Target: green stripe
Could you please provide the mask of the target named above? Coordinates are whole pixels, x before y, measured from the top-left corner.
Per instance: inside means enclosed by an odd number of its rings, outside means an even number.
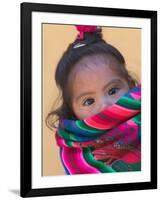
[[[105,131],[90,127],[87,125],[82,121],[78,120],[77,122],[76,120],[76,125],[81,129],[89,132],[96,133],[101,133],[105,132]]]
[[[92,154],[91,153],[90,149],[88,148],[83,148],[83,155],[87,163],[96,168],[102,172],[104,173],[109,172],[115,172],[115,170],[111,168],[112,167],[106,165],[99,161],[95,160]]]
[[[123,96],[117,101],[116,105],[117,104],[124,107],[135,110],[140,110],[141,106],[141,101],[131,99],[125,96]]]
[[[58,134],[66,140],[70,140],[77,141],[75,136],[73,134],[69,133],[64,130],[60,129],[58,132]]]
[[[117,160],[119,161],[115,161],[112,166],[113,168],[114,169],[118,172],[124,172],[131,171],[131,168],[129,168],[129,165],[123,161],[121,160]]]
[[[139,162],[135,164],[128,164],[132,167],[133,171],[141,171],[141,162]]]
[[[73,147],[72,142],[70,141],[65,140],[66,145],[70,147]]]
[[[137,124],[141,124],[141,114],[139,114],[134,117],[131,119]]]

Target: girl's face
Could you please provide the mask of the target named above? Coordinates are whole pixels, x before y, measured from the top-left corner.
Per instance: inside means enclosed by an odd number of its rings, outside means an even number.
[[[99,66],[98,66],[94,63],[82,68],[78,67],[74,74],[74,79],[72,82],[72,107],[73,111],[77,118],[81,120],[85,118],[96,114],[103,110],[104,108],[109,106],[116,102],[117,100],[129,90],[129,87],[126,81],[122,78],[108,66],[109,65],[104,63],[99,62]]]

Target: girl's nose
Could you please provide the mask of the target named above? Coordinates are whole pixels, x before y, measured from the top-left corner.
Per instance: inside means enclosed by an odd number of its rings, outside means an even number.
[[[101,109],[99,110],[103,110],[108,107],[109,107],[109,104],[108,103],[104,103],[101,105]]]
[[[103,99],[100,106],[100,111],[101,111],[110,106],[111,105],[110,102],[107,101],[107,99]]]

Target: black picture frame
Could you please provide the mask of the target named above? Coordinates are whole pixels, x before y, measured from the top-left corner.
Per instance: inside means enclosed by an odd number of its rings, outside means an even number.
[[[53,195],[81,194],[86,193],[98,193],[102,192],[125,191],[134,190],[153,189],[157,189],[157,11],[142,10],[126,9],[106,8],[100,7],[90,7],[84,6],[43,4],[33,3],[22,3],[21,6],[21,75],[21,91],[21,127],[20,125],[21,139],[20,141],[21,145],[21,152],[20,156],[21,158],[20,189],[20,193],[22,197],[46,196]],[[32,82],[32,34],[31,36],[32,28],[32,12],[45,12],[85,14],[89,15],[112,16],[130,17],[141,18],[146,18],[150,20],[151,24],[150,30],[151,38],[151,42],[150,40],[151,48],[151,108],[151,155],[150,168],[151,180],[147,182],[126,183],[116,184],[91,185],[68,187],[58,187],[40,188],[32,189],[32,128]]]

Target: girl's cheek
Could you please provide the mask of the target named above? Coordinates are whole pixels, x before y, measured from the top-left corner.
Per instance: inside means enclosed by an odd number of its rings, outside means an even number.
[[[93,108],[88,107],[90,108],[85,107],[87,108],[80,108],[80,109],[77,113],[77,117],[82,120],[83,119],[84,119],[93,115],[97,113],[97,111]]]

